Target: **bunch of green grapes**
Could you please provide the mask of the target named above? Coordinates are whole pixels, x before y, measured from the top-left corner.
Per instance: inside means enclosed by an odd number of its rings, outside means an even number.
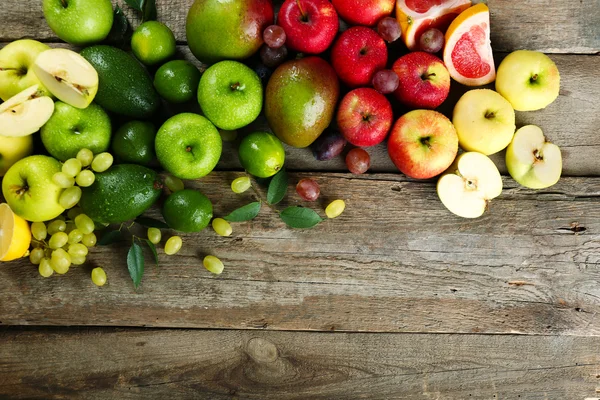
[[[101,153],[94,155],[92,151],[84,148],[79,151],[75,158],[68,159],[63,163],[61,171],[54,174],[52,179],[55,184],[64,189],[59,198],[59,204],[66,209],[72,209],[79,201],[82,194],[81,187],[87,187],[93,184],[95,180],[95,176],[94,172],[105,172],[113,163],[113,156],[106,152]]]

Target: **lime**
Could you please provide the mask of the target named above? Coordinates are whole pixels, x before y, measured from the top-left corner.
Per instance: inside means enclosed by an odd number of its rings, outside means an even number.
[[[131,47],[134,54],[141,62],[147,65],[154,65],[162,62],[174,56],[176,48],[176,42],[173,32],[165,25],[156,21],[148,21],[141,24],[134,32],[131,39]]]
[[[132,163],[147,166],[154,159],[154,141],[156,133],[156,128],[152,123],[140,121],[130,121],[121,126],[113,136],[112,143],[112,151],[114,155],[120,162],[127,163]]]
[[[174,60],[168,62],[160,67],[155,74],[154,85],[160,96],[171,103],[184,103],[194,98],[197,91],[201,75],[198,69],[190,62],[183,60]]]
[[[205,195],[198,191],[190,189],[185,189],[174,193],[169,196],[163,204],[162,213],[166,223],[173,229],[184,232],[198,232],[206,228],[212,219],[213,211],[212,203]]]
[[[243,138],[238,149],[240,163],[245,170],[252,175],[262,178],[266,178],[275,175],[283,166],[285,158],[285,151],[281,142],[277,137],[272,134],[265,132],[254,132]]]

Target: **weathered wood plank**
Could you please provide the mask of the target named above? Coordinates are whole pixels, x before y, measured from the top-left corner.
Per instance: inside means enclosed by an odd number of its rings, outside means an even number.
[[[462,399],[545,399],[558,400],[597,398],[600,338],[590,337],[400,334],[359,334],[291,332],[132,330],[97,329],[0,330],[0,396],[4,399],[132,399],[136,398],[219,399],[243,398],[260,399]]]
[[[591,54],[600,52],[600,10],[598,1],[568,2],[547,0],[522,1],[487,0],[491,12],[492,40],[495,51],[510,51],[524,48],[556,53],[582,53]],[[0,41],[7,41],[26,37],[52,41],[57,38],[45,22],[39,0],[3,0],[0,15]],[[158,18],[172,29],[178,41],[182,42],[186,40],[185,27],[186,15],[194,0],[157,0]],[[124,0],[113,0],[113,4],[119,4],[126,12],[135,27],[139,22],[134,12],[125,4]],[[475,0],[475,4],[483,0]]]
[[[266,205],[257,219],[249,223],[234,224],[234,234],[228,238],[219,237],[211,230],[184,235],[184,247],[176,257],[160,256],[160,268],[148,265],[142,286],[137,293],[133,290],[125,262],[127,246],[92,250],[88,267],[74,268],[65,276],[42,279],[35,267],[24,261],[3,264],[0,272],[0,320],[2,324],[27,325],[91,325],[367,331],[519,333],[581,335],[600,335],[600,240],[600,178],[564,178],[553,188],[536,192],[522,189],[507,179],[504,194],[493,202],[487,215],[475,221],[459,219],[448,212],[438,200],[433,183],[415,183],[397,175],[355,177],[344,174],[312,174],[322,186],[322,200],[312,206],[319,210],[330,200],[341,197],[347,201],[347,211],[337,219],[324,222],[312,230],[289,230]],[[253,199],[253,194],[232,195],[228,184],[240,173],[220,172],[188,185],[202,190],[215,204],[215,216],[220,216]],[[217,255],[227,266],[222,276],[211,276],[200,264],[206,254]],[[88,278],[92,267],[100,265],[106,269],[110,284],[96,289]],[[280,207],[298,202],[290,187],[290,199]],[[291,187],[304,174],[292,174]]]

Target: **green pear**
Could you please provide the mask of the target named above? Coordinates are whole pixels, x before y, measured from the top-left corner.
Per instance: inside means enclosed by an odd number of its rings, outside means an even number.
[[[0,98],[5,101],[26,89],[34,85],[39,85],[39,89],[46,95],[50,95],[50,93],[41,83],[34,72],[33,65],[38,55],[42,52],[51,49],[47,45],[37,41],[28,39],[21,39],[13,42],[7,45],[0,50]]]
[[[186,34],[189,47],[197,59],[205,63],[213,63],[225,59],[231,59],[238,60],[248,58],[256,52],[263,43],[262,33],[267,26],[273,24],[274,18],[272,0],[196,0],[188,12],[186,26]]]
[[[276,68],[267,85],[265,104],[265,115],[272,130],[283,142],[291,146],[301,148],[306,147],[313,143],[330,124],[334,113],[339,94],[339,81],[332,67],[324,59],[315,56],[289,61]]]
[[[42,6],[44,15],[48,24],[60,39],[77,46],[84,46],[99,42],[105,39],[110,32],[113,22],[113,10],[111,0],[43,0]]]

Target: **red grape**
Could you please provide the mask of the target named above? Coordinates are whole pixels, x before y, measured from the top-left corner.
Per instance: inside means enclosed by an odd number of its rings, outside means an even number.
[[[400,26],[398,22],[395,18],[389,17],[385,17],[379,21],[377,27],[377,31],[382,38],[389,43],[393,42],[401,37],[401,30]]]
[[[444,34],[439,30],[435,28],[430,28],[424,32],[421,36],[419,40],[421,50],[427,52],[431,53],[435,53],[439,52],[442,48],[444,44]]]
[[[348,141],[337,131],[330,131],[332,132],[322,134],[312,145],[313,153],[317,161],[326,161],[340,155]]]
[[[264,65],[270,68],[274,68],[278,66],[284,62],[288,54],[286,46],[282,46],[278,48],[273,48],[265,45],[261,47],[260,56],[261,60]]]
[[[375,90],[376,90],[382,94],[388,94],[394,92],[398,88],[399,84],[399,78],[397,74],[393,70],[389,70],[381,70],[374,74],[372,81],[372,84]]]
[[[269,47],[274,48],[278,48],[285,44],[286,38],[286,34],[283,28],[277,25],[270,25],[264,30],[263,35],[263,40]]]
[[[358,148],[354,148],[347,153],[346,160],[346,164],[350,172],[354,174],[361,174],[365,172],[369,169],[370,165],[370,157],[368,153],[364,149]]]
[[[314,179],[308,178],[304,178],[298,182],[296,187],[296,191],[300,197],[304,200],[309,201],[316,201],[320,194],[320,188],[318,183]]]

